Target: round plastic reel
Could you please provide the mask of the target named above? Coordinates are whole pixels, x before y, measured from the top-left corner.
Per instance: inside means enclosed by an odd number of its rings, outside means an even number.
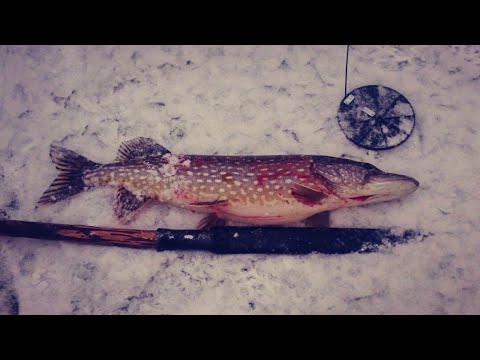
[[[357,145],[364,148],[372,150],[387,150],[398,146],[405,142],[413,132],[415,125],[415,113],[413,108],[409,101],[400,93],[390,88],[379,85],[368,85],[353,90],[344,97],[340,104],[337,117],[339,125],[342,130],[348,139]]]

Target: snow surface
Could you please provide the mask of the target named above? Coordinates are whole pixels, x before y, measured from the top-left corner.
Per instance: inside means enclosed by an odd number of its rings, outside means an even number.
[[[421,184],[417,192],[401,200],[333,211],[332,226],[412,228],[434,233],[427,238],[371,254],[287,256],[223,256],[194,252],[164,252],[93,246],[6,237],[0,238],[0,313],[41,314],[355,314],[471,314],[480,312],[479,161],[480,46],[351,46],[348,90],[374,83],[392,88],[406,96],[413,106],[418,121],[411,137],[400,147],[383,152],[366,151],[349,142],[339,128],[335,116],[344,94],[345,46],[1,46],[0,51],[0,218],[119,227],[112,218],[113,189],[95,189],[55,205],[36,208],[36,202],[58,173],[48,157],[50,143],[55,142],[100,163],[112,161],[121,142],[141,136],[152,137],[175,154],[316,154],[339,156],[369,162],[383,170],[415,177]],[[192,229],[203,216],[158,204],[147,208],[129,227],[151,229],[162,227]]]

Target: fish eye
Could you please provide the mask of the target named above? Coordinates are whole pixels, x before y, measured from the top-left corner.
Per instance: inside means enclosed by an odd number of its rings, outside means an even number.
[[[382,171],[373,165],[368,163],[359,163],[362,165],[363,169],[367,170],[369,175],[379,174],[384,172]]]
[[[367,163],[362,163],[363,167],[368,170],[379,170],[378,168],[371,164]]]

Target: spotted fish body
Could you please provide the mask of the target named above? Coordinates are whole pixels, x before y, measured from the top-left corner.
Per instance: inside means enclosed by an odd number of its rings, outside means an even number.
[[[165,203],[199,212],[210,213],[222,219],[254,224],[284,224],[305,219],[315,214],[340,207],[357,205],[396,198],[418,188],[418,181],[401,175],[386,174],[369,164],[331,157],[303,155],[275,156],[224,156],[174,155],[151,139],[137,138],[121,145],[116,162],[104,165],[96,164],[69,150],[52,146],[51,157],[62,172],[41,198],[39,203],[50,203],[58,201],[91,187],[112,186],[119,188],[114,206],[115,215],[123,223],[128,222],[137,211],[150,200],[157,200]],[[388,192],[376,193],[369,189],[369,179],[382,176],[392,184],[401,182],[401,191]]]

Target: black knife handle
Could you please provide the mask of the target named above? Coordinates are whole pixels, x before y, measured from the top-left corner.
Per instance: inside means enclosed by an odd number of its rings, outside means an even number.
[[[157,229],[157,241],[155,247],[157,251],[172,250],[196,250],[211,251],[214,246],[215,233],[213,231],[197,230],[181,230],[163,229]]]
[[[343,254],[355,252],[369,252],[376,251],[379,245],[404,243],[419,233],[413,230],[399,231],[395,232],[390,229],[344,228],[303,228],[281,227],[217,227],[210,230],[179,230],[157,229],[158,234],[156,247],[157,251],[170,250],[200,250],[213,252],[219,254],[305,254],[316,252],[327,254]]]

